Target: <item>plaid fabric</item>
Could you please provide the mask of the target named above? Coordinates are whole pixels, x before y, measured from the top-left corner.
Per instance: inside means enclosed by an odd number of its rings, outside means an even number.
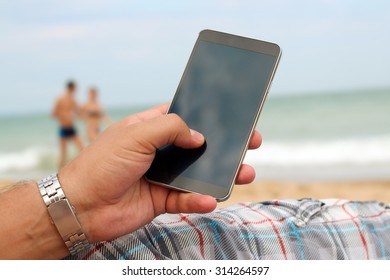
[[[288,200],[270,201],[259,203],[245,203],[220,209],[208,214],[167,214],[159,216],[151,223],[132,233],[108,242],[102,242],[91,245],[90,249],[68,258],[73,259],[303,259],[390,259],[390,206],[377,202],[356,202],[344,200],[318,200],[304,199],[302,200]]]

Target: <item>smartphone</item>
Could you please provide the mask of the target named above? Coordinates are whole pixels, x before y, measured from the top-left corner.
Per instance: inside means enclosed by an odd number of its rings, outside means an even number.
[[[175,113],[183,119],[189,127],[202,133],[205,137],[205,143],[202,147],[194,149],[184,149],[171,145],[167,145],[157,150],[155,158],[145,176],[150,182],[171,188],[184,191],[211,195],[219,201],[226,200],[230,195],[260,113],[273,78],[281,55],[281,50],[279,46],[273,43],[243,37],[211,30],[202,30],[199,35],[167,114]]]

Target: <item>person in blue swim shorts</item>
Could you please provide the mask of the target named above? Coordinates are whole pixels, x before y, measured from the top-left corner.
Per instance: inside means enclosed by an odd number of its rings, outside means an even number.
[[[61,168],[65,165],[67,158],[67,147],[69,142],[73,142],[80,152],[83,148],[83,144],[81,139],[78,135],[76,130],[74,126],[74,122],[75,116],[78,116],[79,112],[78,105],[74,97],[77,87],[75,81],[69,81],[66,85],[66,89],[65,93],[60,96],[55,103],[54,108],[52,113],[53,117],[57,119],[60,125],[59,133],[60,141],[60,147],[59,168]]]

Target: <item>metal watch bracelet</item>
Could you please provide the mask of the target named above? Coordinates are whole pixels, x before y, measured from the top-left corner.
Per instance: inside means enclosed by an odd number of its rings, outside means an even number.
[[[81,251],[89,245],[88,241],[75,214],[75,210],[64,194],[56,173],[38,181],[37,182],[40,193],[46,205],[52,221],[65,243],[71,254],[75,254]]]

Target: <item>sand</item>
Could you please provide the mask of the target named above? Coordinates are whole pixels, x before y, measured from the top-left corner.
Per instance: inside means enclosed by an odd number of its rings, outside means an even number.
[[[235,186],[231,196],[228,200],[219,204],[219,207],[235,204],[241,202],[253,202],[286,198],[339,198],[363,201],[376,200],[381,201],[386,203],[390,203],[390,181],[359,181],[355,182],[351,181],[327,182],[313,182],[307,183],[289,182],[267,181],[258,181],[249,185],[239,186]],[[15,183],[9,180],[0,180],[0,190]]]
[[[241,186],[235,186],[231,196],[227,201],[220,203],[220,207],[242,202],[246,202],[261,201],[286,198],[294,198],[298,199],[303,198],[314,198],[318,199],[325,198],[338,198],[361,201],[375,200],[390,203],[390,181],[359,181],[355,182],[351,181],[325,182],[312,182],[308,183],[288,182],[266,181],[258,181],[252,184]]]

